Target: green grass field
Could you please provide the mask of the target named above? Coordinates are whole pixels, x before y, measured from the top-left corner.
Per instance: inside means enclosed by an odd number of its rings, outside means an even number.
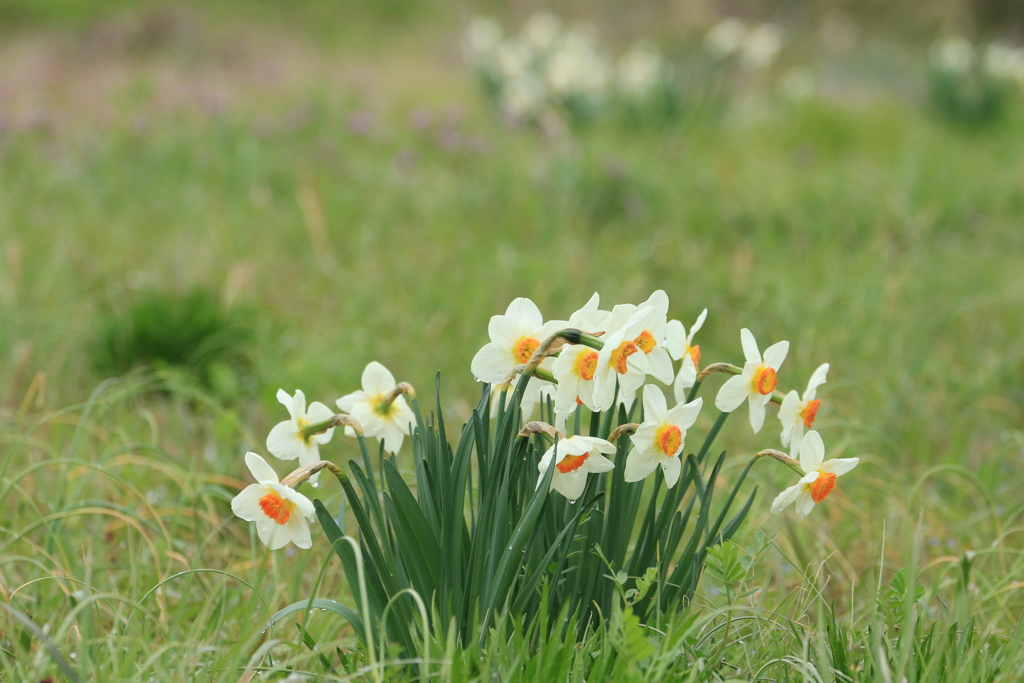
[[[379,359],[432,405],[438,370],[446,420],[460,426],[480,395],[468,364],[486,337],[487,320],[519,295],[532,298],[548,318],[566,317],[597,290],[605,302],[640,302],[659,287],[671,296],[670,316],[688,324],[707,306],[701,362],[740,361],[739,328],[793,345],[779,383],[800,390],[818,363],[832,363],[819,423],[832,457],[861,457],[861,465],[810,518],[769,514],[770,500],[789,480],[782,470],[758,465],[750,475],[761,491],[738,541],[742,547],[767,539],[735,591],[705,575],[695,602],[648,651],[626,623],[579,644],[552,637],[534,652],[508,622],[484,644],[436,643],[418,670],[389,661],[383,679],[530,680],[1018,681],[1024,678],[1021,634],[1024,544],[1024,129],[1019,114],[983,131],[949,127],[904,95],[832,96],[797,105],[766,92],[717,112],[658,129],[602,125],[553,138],[504,127],[484,108],[458,58],[454,31],[388,36],[371,45],[303,39],[258,23],[239,27],[186,11],[157,42],[133,43],[140,29],[113,24],[113,39],[61,26],[15,32],[0,52],[0,556],[0,681],[73,680],[128,681],[278,680],[289,671],[310,673],[287,680],[373,680],[344,620],[315,610],[305,621],[320,654],[306,648],[292,618],[266,631],[271,613],[310,594],[351,602],[337,561],[316,540],[311,550],[269,552],[230,510],[230,499],[249,481],[242,459],[285,414],[273,397],[279,387],[328,403],[356,389],[365,363]],[[245,363],[220,367],[204,382],[181,370],[134,371],[116,381],[97,359],[104,329],[152,292],[184,293],[199,289],[230,307],[250,336]],[[736,455],[721,476],[735,479],[750,453],[779,446],[773,408],[763,433],[728,429],[721,446]],[[321,453],[341,465],[357,455],[354,441],[337,436]],[[336,508],[342,495],[332,480],[317,493]],[[414,469],[408,449],[397,460],[404,474]],[[908,566],[911,586],[892,577]]]

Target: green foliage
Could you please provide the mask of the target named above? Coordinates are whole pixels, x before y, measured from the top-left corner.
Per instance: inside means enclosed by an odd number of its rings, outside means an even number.
[[[987,126],[1002,120],[1008,114],[1014,93],[1013,84],[1005,80],[991,75],[981,68],[962,72],[934,67],[929,72],[929,89],[932,105],[937,114],[949,122],[969,128]]]
[[[625,647],[640,648],[635,632],[640,622],[656,622],[691,603],[709,551],[736,532],[754,500],[756,488],[736,513],[730,511],[754,459],[735,482],[723,505],[712,511],[715,486],[725,457],[724,452],[708,470],[707,453],[727,415],[722,413],[697,454],[688,456],[677,486],[663,491],[660,471],[646,496],[644,482],[628,483],[623,480],[623,464],[629,448],[628,438],[617,442],[616,466],[610,477],[590,476],[583,497],[571,502],[549,489],[554,466],[538,481],[537,465],[548,444],[539,437],[516,436],[522,421],[519,404],[526,381],[519,382],[510,408],[491,418],[488,386],[454,449],[447,441],[445,422],[439,416],[425,422],[416,406],[418,425],[413,438],[416,478],[415,495],[389,460],[381,458],[377,473],[362,439],[363,463],[350,462],[352,477],[341,477],[346,499],[359,527],[360,555],[342,539],[340,525],[318,501],[317,516],[341,561],[357,604],[364,578],[368,596],[358,621],[347,616],[367,645],[396,641],[406,653],[423,655],[418,634],[422,628],[408,594],[412,590],[436,610],[427,628],[438,635],[452,628],[457,642],[465,644],[491,626],[497,613],[521,614],[529,627],[540,613],[550,620],[544,630],[565,629],[570,622],[576,625],[576,637],[585,638],[609,618],[623,623]],[[604,439],[614,427],[609,414],[593,414],[589,432]],[[619,424],[629,421],[620,408]]]
[[[121,312],[108,311],[98,324],[99,329],[92,348],[92,362],[99,372],[114,374],[124,374],[134,369],[145,367],[161,370],[171,370],[186,374],[225,397],[238,395],[242,388],[252,389],[252,366],[250,354],[253,338],[252,331],[238,312],[226,309],[215,295],[204,289],[194,289],[187,293],[152,291],[141,294]]]

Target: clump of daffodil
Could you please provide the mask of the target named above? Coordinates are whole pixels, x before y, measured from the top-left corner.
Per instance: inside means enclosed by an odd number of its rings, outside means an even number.
[[[361,425],[364,436],[378,438],[383,442],[385,450],[395,454],[399,451],[407,434],[411,434],[416,418],[402,394],[411,392],[412,388],[406,384],[397,384],[391,372],[379,362],[372,361],[364,369],[361,379],[362,390],[348,394],[337,400],[338,408],[348,413]],[[356,434],[351,427],[346,427],[346,434],[352,435]]]

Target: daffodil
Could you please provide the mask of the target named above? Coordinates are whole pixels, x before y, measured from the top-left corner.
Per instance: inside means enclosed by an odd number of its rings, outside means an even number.
[[[620,395],[633,396],[638,388],[643,384],[650,366],[647,355],[636,341],[644,331],[648,330],[660,313],[654,306],[645,306],[635,311],[626,323],[610,334],[604,341],[604,346],[599,353],[594,374],[593,401],[595,410],[606,410],[611,407],[614,401],[616,382],[618,382]]]
[[[557,381],[555,411],[562,418],[569,415],[581,404],[594,411],[593,396],[594,378],[597,370],[598,352],[586,345],[565,345],[551,365],[551,370]],[[600,299],[596,292],[586,305],[572,314],[564,327],[580,329],[591,334],[604,333],[611,319],[611,312],[599,310]]]
[[[304,549],[311,547],[309,524],[315,516],[314,506],[309,499],[288,486],[281,484],[276,472],[256,453],[248,452],[245,457],[246,463],[257,483],[248,486],[232,499],[231,507],[234,514],[244,520],[256,522],[258,536],[262,542],[272,550],[277,550],[292,542],[296,547]]]
[[[678,480],[681,470],[680,456],[684,446],[686,432],[695,422],[702,406],[702,397],[691,403],[680,403],[669,411],[662,391],[653,385],[646,385],[643,393],[644,421],[630,438],[634,447],[628,454],[624,470],[624,480],[628,482],[641,481],[661,466],[667,487],[672,488]]]
[[[601,453],[615,453],[615,446],[606,440],[585,436],[577,435],[559,441],[545,452],[537,466],[540,473],[537,486],[541,484],[548,470],[553,464],[556,469],[551,478],[551,490],[556,490],[570,500],[575,501],[583,494],[588,474],[606,472],[614,469],[614,464]]]
[[[359,422],[366,437],[374,437],[383,441],[385,450],[396,454],[401,447],[406,434],[411,434],[416,417],[405,400],[391,372],[379,362],[372,361],[364,369],[361,379],[362,390],[345,395],[336,402],[341,410],[348,413]],[[352,428],[346,428],[346,434],[354,435]]]
[[[677,374],[673,385],[676,401],[684,401],[688,390],[694,386],[699,371],[700,347],[692,343],[694,335],[702,328],[707,315],[707,309],[705,308],[687,333],[685,326],[679,320],[672,320],[667,323],[666,338],[666,347],[670,355],[676,360],[682,360],[682,364]]]
[[[277,393],[277,400],[288,409],[291,418],[276,424],[267,437],[266,445],[269,452],[276,457],[283,460],[298,459],[301,466],[320,460],[318,445],[330,442],[334,429],[330,428],[318,434],[306,435],[303,431],[310,426],[330,420],[334,416],[334,412],[322,402],[312,402],[307,411],[304,393],[298,389],[292,397],[281,388]]]
[[[827,497],[836,487],[836,479],[854,468],[859,462],[859,458],[834,459],[823,461],[825,451],[823,442],[819,434],[812,430],[807,433],[803,440],[803,447],[799,458],[800,466],[805,473],[796,485],[786,489],[777,496],[772,505],[771,513],[779,513],[790,505],[795,504],[796,513],[803,517],[807,516],[815,506]]]
[[[545,324],[540,311],[529,298],[516,298],[508,307],[504,315],[496,315],[491,318],[488,327],[489,342],[480,349],[472,360],[471,369],[477,380],[492,383],[503,382],[516,366],[527,363],[544,340],[549,336],[563,327],[564,323],[560,321],[553,321]]]
[[[800,453],[805,428],[811,429],[822,400],[816,399],[816,391],[818,387],[826,382],[826,378],[830,365],[826,363],[818,367],[812,375],[810,379],[806,390],[801,398],[796,390],[790,391],[783,400],[778,415],[783,427],[781,435],[781,441],[784,446],[790,446],[791,453],[795,456]]]
[[[673,381],[673,370],[672,361],[666,347],[667,314],[669,306],[668,295],[662,290],[657,290],[641,305],[621,304],[612,308],[610,328],[614,329],[624,324],[639,311],[647,307],[655,308],[655,312],[638,332],[633,340],[637,347],[647,357],[648,367],[647,373],[659,381],[667,384]]]
[[[727,380],[718,393],[715,404],[718,409],[727,413],[735,410],[746,400],[749,404],[750,423],[755,433],[759,432],[763,425],[766,411],[765,407],[770,401],[777,384],[777,372],[788,353],[789,341],[781,341],[766,349],[763,360],[752,333],[744,327],[741,331],[741,341],[746,361],[742,373]]]

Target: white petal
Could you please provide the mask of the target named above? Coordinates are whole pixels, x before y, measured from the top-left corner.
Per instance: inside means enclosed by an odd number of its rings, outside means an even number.
[[[292,412],[292,405],[293,401],[292,396],[282,389],[278,389],[276,396],[277,400],[288,410],[290,415],[293,417]]]
[[[278,476],[272,467],[259,455],[253,452],[247,452],[245,456],[245,461],[248,468],[257,482],[264,483],[270,482],[275,483],[279,482]]]
[[[687,345],[685,328],[681,322],[677,320],[671,320],[667,322],[666,331],[666,337],[665,346],[673,359],[677,361],[684,358]]]
[[[267,438],[266,445],[269,452],[276,457],[283,460],[298,459],[304,450],[304,445],[302,440],[295,428],[294,424],[290,419],[279,423],[272,429]]]
[[[691,345],[689,343],[692,339],[695,333],[699,331],[702,327],[707,317],[708,309],[705,308],[699,316],[691,328],[689,334],[687,338],[687,345]]]
[[[793,423],[799,421],[800,401],[797,390],[791,390],[783,400],[778,413],[778,418],[785,428],[791,427]]]
[[[822,472],[832,473],[838,476],[844,475],[857,466],[859,462],[859,458],[845,458],[843,459],[831,459],[821,464],[818,469]]]
[[[818,367],[814,372],[809,380],[807,389],[804,395],[804,401],[814,400],[817,388],[826,382],[827,374],[830,368],[830,364],[826,363]]]
[[[798,458],[803,448],[804,426],[802,421],[793,423],[789,432],[783,435],[783,445],[789,445],[790,449],[790,456],[794,458]]]
[[[661,346],[656,346],[647,357],[649,364],[649,368],[648,373],[660,382],[667,384],[672,383],[674,372],[672,362],[668,352]]]
[[[795,502],[795,512],[802,517],[807,517],[814,508],[815,504],[812,496],[809,491],[804,490]]]
[[[253,484],[248,486],[232,499],[231,507],[234,514],[244,520],[249,521],[254,521],[264,515],[258,501],[267,493],[267,487],[259,484]]]
[[[823,462],[825,449],[822,439],[817,431],[811,430],[806,433],[801,444],[799,460],[802,468],[806,472],[810,472],[818,469]]]
[[[677,426],[685,432],[688,429],[693,426],[703,405],[703,397],[698,397],[693,402],[688,404],[684,403],[679,404],[669,411],[666,417],[666,421]]]
[[[288,524],[282,525],[276,523],[272,520],[265,518],[257,521],[257,529],[258,535],[262,542],[271,550],[277,550],[285,546],[292,538],[294,531]]]
[[[659,463],[656,454],[650,451],[635,448],[630,451],[627,457],[623,472],[625,482],[631,482],[640,481],[656,471]]]
[[[505,315],[514,320],[525,329],[532,330],[539,328],[544,324],[543,317],[538,307],[530,299],[521,297],[514,300],[510,303],[506,311]]]
[[[582,495],[585,489],[587,473],[582,468],[572,472],[565,474],[556,471],[552,480],[552,488],[560,493],[568,499],[575,501]]]
[[[596,452],[591,452],[580,468],[592,473],[602,473],[614,469],[614,464],[611,460]]]
[[[395,388],[396,384],[394,377],[390,371],[380,363],[376,361],[371,361],[363,371],[361,381],[363,391],[374,395],[385,394]]]
[[[370,398],[365,392],[360,390],[346,395],[336,400],[336,404],[341,411],[347,413],[351,413],[357,404],[368,402]]]
[[[301,418],[306,416],[306,399],[304,393],[300,390],[296,390],[292,401],[291,416],[294,418]]]
[[[756,396],[752,395],[748,401],[749,409],[749,416],[750,424],[755,434],[761,430],[765,419],[766,411],[765,406],[766,402],[761,400],[761,395]]]
[[[741,331],[741,342],[746,362],[750,362],[761,363],[761,356],[754,337],[748,328],[743,328]]]
[[[585,452],[596,451],[599,453],[606,453],[608,454],[616,452],[616,446],[610,442],[604,439],[582,435],[570,437],[576,442],[584,444],[584,450],[580,452]]]
[[[644,418],[645,422],[654,422],[659,423],[664,421],[667,410],[667,404],[663,392],[658,388],[652,385],[648,385],[644,387],[643,394]]]
[[[292,536],[291,540],[295,546],[301,549],[306,549],[310,548],[312,544],[309,524],[304,520],[296,516],[289,520],[288,526],[292,526]],[[294,522],[293,519],[299,520]]]
[[[664,458],[661,463],[666,482],[666,486],[670,489],[674,487],[678,480],[681,472],[681,463],[679,457]]]
[[[766,349],[764,357],[764,364],[778,371],[788,354],[789,346],[789,341],[781,341]]]
[[[689,355],[685,355],[683,359],[682,364],[677,374],[673,385],[675,398],[679,402],[684,402],[687,396],[689,390],[696,383],[697,372],[693,365]]]
[[[315,424],[324,422],[333,418],[334,412],[327,406],[320,402],[314,402],[309,407],[307,414],[307,418],[311,424]],[[324,444],[329,442],[333,435],[334,428],[330,428],[323,433],[315,435],[312,437],[317,443]]]
[[[520,323],[515,320],[504,315],[496,315],[491,318],[488,324],[488,333],[490,342],[499,347],[510,351],[521,337],[529,333],[533,328],[526,328]]]
[[[716,397],[715,404],[718,409],[724,412],[731,412],[737,409],[747,398],[751,396],[751,387],[750,383],[751,379],[745,371],[743,375],[733,376],[722,385]]]
[[[516,360],[507,349],[502,348],[492,342],[483,346],[472,359],[471,370],[474,376],[480,381],[492,383],[502,382],[516,364]]]

